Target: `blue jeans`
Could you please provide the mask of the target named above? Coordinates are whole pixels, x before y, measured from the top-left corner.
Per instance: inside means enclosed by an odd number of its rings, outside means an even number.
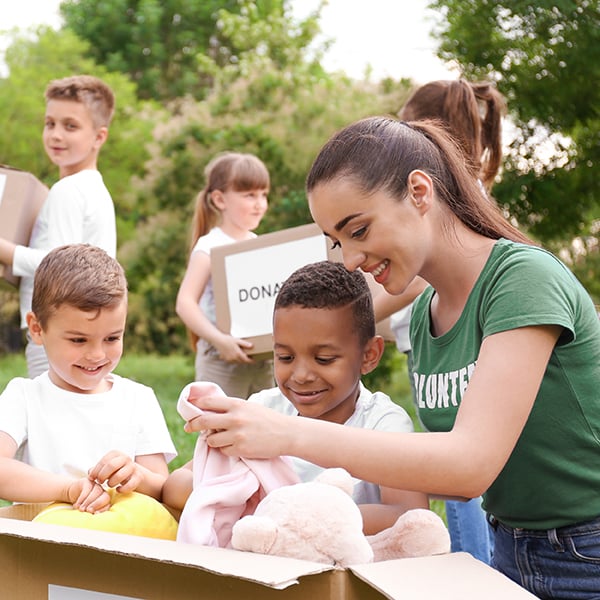
[[[492,530],[486,519],[486,515],[481,506],[481,498],[475,498],[467,502],[455,501],[446,501],[446,516],[451,542],[451,552],[466,552],[485,563],[490,565],[493,547],[493,539]]]
[[[514,529],[496,521],[490,516],[490,521],[495,529],[495,542],[492,566],[535,595],[544,600],[558,599],[563,600],[600,600],[600,518],[590,521],[556,529],[542,531],[538,530]]]

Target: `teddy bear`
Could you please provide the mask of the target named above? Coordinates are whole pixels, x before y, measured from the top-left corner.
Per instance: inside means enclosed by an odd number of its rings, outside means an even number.
[[[364,536],[362,516],[358,507],[352,499],[352,478],[345,469],[327,469],[314,481],[280,487],[272,491],[260,501],[252,515],[245,516],[233,525],[231,543],[233,549],[300,559],[343,567],[351,565],[398,558],[425,556],[450,552],[450,540],[448,530],[440,517],[432,511],[424,509],[412,509],[401,515],[393,526],[374,535]]]

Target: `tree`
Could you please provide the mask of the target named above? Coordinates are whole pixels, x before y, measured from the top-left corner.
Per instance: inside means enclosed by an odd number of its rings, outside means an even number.
[[[286,0],[130,0],[65,0],[60,7],[66,26],[88,42],[89,55],[109,70],[127,73],[136,84],[141,98],[154,98],[164,102],[189,95],[197,99],[204,98],[213,85],[214,68],[206,68],[210,65],[220,68],[238,64],[240,52],[252,47],[259,53],[268,53],[271,58],[282,63],[288,60],[293,49],[303,51],[304,45],[313,41],[317,18],[313,16],[293,27]],[[239,18],[231,21],[236,14]]]
[[[508,99],[510,115],[517,128],[517,134],[510,147],[501,181],[494,190],[498,200],[535,236],[546,243],[565,246],[575,236],[588,236],[600,214],[600,200],[596,174],[600,156],[600,122],[598,108],[600,104],[600,64],[597,58],[597,49],[600,45],[600,6],[596,0],[518,0],[491,2],[484,0],[436,0],[428,5],[442,13],[437,34],[440,41],[439,56],[445,60],[456,60],[469,79],[493,79]]]
[[[227,7],[235,10],[236,0],[105,0],[67,0],[59,6],[66,25],[80,37],[89,42],[89,53],[97,63],[105,65],[108,70],[127,73],[137,86],[141,98],[169,99],[190,94],[197,96],[202,95],[205,84],[197,75],[196,55],[208,51],[215,31],[215,13],[218,8]]]

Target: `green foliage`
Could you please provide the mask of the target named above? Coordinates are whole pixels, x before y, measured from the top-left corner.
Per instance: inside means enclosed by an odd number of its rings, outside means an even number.
[[[0,393],[4,390],[8,382],[15,377],[27,377],[27,367],[24,353],[14,354],[0,354]]]
[[[187,254],[187,223],[175,211],[161,211],[140,224],[136,230],[136,237],[121,247],[119,253],[120,261],[126,270],[129,283],[129,304],[127,329],[128,347],[140,352],[156,352],[162,354],[168,354],[174,351],[182,352],[186,348],[184,327],[174,310],[176,294],[182,274],[183,263]]]
[[[109,0],[67,0],[59,6],[67,27],[89,42],[87,53],[98,63],[104,65],[108,70],[127,74],[137,85],[141,98],[150,99],[168,100],[190,94],[196,97],[203,97],[207,82],[197,75],[197,55],[208,52],[217,41],[215,37],[217,9],[225,7],[235,11],[237,4],[234,0]]]
[[[430,7],[443,11],[438,33],[441,41],[439,54],[444,60],[458,60],[466,76],[473,79],[494,79],[508,100],[510,115],[519,130],[506,162],[502,180],[494,190],[498,200],[536,237],[545,242],[567,242],[576,235],[586,235],[592,222],[600,216],[595,172],[600,158],[600,122],[598,110],[600,103],[600,64],[596,58],[600,37],[600,9],[597,0],[586,0],[489,2],[485,0],[439,0],[430,3]]]
[[[202,100],[213,88],[216,74],[227,67],[232,80],[243,74],[243,55],[250,52],[256,57],[261,56],[273,61],[281,69],[304,63],[308,45],[313,41],[318,28],[316,15],[300,23],[292,23],[286,0],[143,0],[67,0],[61,3],[61,12],[67,26],[81,38],[88,41],[87,55],[110,70],[127,74],[137,85],[140,98],[155,99],[166,102],[187,96]]]

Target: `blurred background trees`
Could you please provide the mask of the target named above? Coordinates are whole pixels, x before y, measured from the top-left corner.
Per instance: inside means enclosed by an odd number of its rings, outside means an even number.
[[[600,160],[600,64],[597,57],[600,44],[600,4],[595,0],[539,0],[535,2],[518,0],[491,2],[483,0],[438,0],[430,4],[443,15],[438,24],[439,54],[441,59],[458,61],[466,77],[472,79],[492,79],[508,99],[510,117],[515,127],[514,137],[509,147],[501,180],[494,189],[495,197],[531,234],[571,262],[576,272],[599,303],[598,263],[598,229],[600,214],[600,197],[598,179]]]
[[[45,27],[32,32],[14,32],[5,56],[6,76],[0,78],[0,116],[5,128],[0,140],[0,162],[32,172],[50,186],[58,175],[42,149],[43,93],[48,80],[83,71],[104,78],[116,91],[117,109],[108,140],[100,155],[99,166],[115,201],[118,218],[119,257],[131,282],[128,349],[162,353],[181,352],[188,348],[184,330],[174,311],[175,296],[187,262],[189,224],[195,195],[202,186],[203,167],[218,152],[228,149],[257,153],[268,166],[272,177],[270,207],[258,233],[310,223],[303,182],[316,152],[333,131],[356,119],[375,114],[395,114],[410,93],[410,80],[358,81],[323,69],[321,61],[328,42],[318,42],[320,6],[304,20],[293,19],[288,0],[66,0],[60,5],[65,24],[59,32]],[[568,259],[599,303],[597,230],[599,197],[593,175],[598,162],[598,61],[593,62],[600,29],[597,1],[509,2],[442,0],[430,4],[441,12],[437,33],[440,57],[457,62],[467,79],[493,79],[508,99],[513,135],[502,177],[494,191],[499,201],[523,228]],[[18,324],[16,290],[0,283],[0,338],[7,323]]]

